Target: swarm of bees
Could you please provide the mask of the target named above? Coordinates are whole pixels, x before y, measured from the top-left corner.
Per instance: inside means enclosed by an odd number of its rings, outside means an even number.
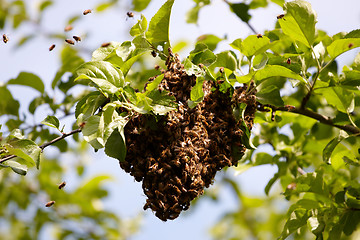
[[[219,82],[206,81],[203,86],[205,96],[203,101],[193,108],[189,108],[187,104],[192,86],[196,84],[196,77],[187,75],[177,55],[172,53],[169,48],[170,56],[167,61],[167,70],[161,70],[165,77],[159,85],[159,91],[168,90],[170,95],[174,96],[178,105],[178,110],[170,112],[164,116],[142,115],[140,114],[133,116],[125,128],[127,151],[126,159],[120,163],[121,168],[132,175],[136,181],[142,181],[142,187],[147,199],[143,209],[152,209],[157,217],[163,221],[172,220],[178,217],[183,210],[187,210],[190,206],[190,202],[204,192],[204,188],[211,185],[217,172],[223,168],[229,166],[237,165],[238,158],[233,157],[232,153],[236,151],[241,157],[246,150],[241,140],[244,132],[239,128],[243,120],[251,130],[256,109],[255,91],[253,84],[236,88],[231,98],[229,93],[224,93],[219,90]],[[233,114],[233,107],[240,103],[247,103],[244,119],[236,120]]]

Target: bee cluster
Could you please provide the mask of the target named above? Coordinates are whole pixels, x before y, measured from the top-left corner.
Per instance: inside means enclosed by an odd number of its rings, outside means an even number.
[[[241,157],[245,151],[245,147],[240,140],[244,132],[239,128],[243,120],[251,130],[256,106],[255,89],[251,90],[252,84],[236,88],[233,95],[221,92],[218,83],[211,81],[204,82],[203,88],[205,95],[203,101],[193,108],[187,107],[187,101],[190,97],[191,88],[195,85],[197,79],[194,75],[188,76],[178,58],[170,52],[170,58],[167,62],[167,70],[162,70],[164,78],[159,85],[159,91],[166,90],[175,97],[178,104],[178,109],[160,117],[147,114],[139,114],[134,116],[125,127],[127,153],[125,161],[120,162],[120,166],[134,177],[136,181],[142,181],[142,187],[147,199],[143,209],[151,208],[159,219],[164,221],[176,219],[182,211],[188,209],[192,200],[203,193],[205,187],[209,187],[218,171],[225,167],[237,165],[238,158],[232,157],[235,148]],[[233,113],[234,104],[247,103],[244,119],[236,120]]]

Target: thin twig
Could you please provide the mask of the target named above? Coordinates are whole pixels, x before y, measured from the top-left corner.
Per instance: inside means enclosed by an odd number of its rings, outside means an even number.
[[[67,137],[76,133],[82,132],[81,131],[82,129],[80,128],[75,130],[74,130],[68,133],[65,133],[58,137],[54,139],[49,142],[43,144],[38,147],[42,150],[48,146],[53,144]],[[0,163],[2,163],[6,161],[16,157],[16,155],[8,155],[0,160]]]
[[[282,107],[278,107],[270,105],[265,105],[259,104],[260,107],[257,109],[264,112],[264,108],[268,107],[269,108],[273,111],[285,111],[295,113],[309,117],[319,121],[321,123],[332,126],[353,134],[360,134],[360,129],[351,125],[339,125],[334,123],[331,118],[320,114],[309,110],[304,108],[290,107],[286,106]]]

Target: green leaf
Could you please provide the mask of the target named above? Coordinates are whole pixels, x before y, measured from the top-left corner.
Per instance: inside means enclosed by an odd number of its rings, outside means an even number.
[[[188,101],[188,105],[191,109],[192,108],[194,107],[204,99],[204,94],[203,87],[204,79],[203,77],[199,77],[196,79],[196,83],[191,89],[190,96],[191,102],[189,99]]]
[[[345,75],[345,79],[339,83],[341,83],[341,85],[356,86],[360,86],[360,71],[356,70],[352,70],[350,71],[343,71],[344,75]]]
[[[336,146],[344,139],[348,138],[349,136],[345,131],[341,130],[338,136],[337,136],[329,142],[323,150],[323,161],[328,164],[331,164],[331,159],[330,159],[333,152]]]
[[[169,45],[170,47],[169,32],[170,16],[172,7],[174,2],[174,0],[167,0],[152,18],[149,24],[149,27],[147,32],[146,33],[146,37],[154,46],[156,49],[158,46],[162,46],[165,53],[167,53],[168,49]]]
[[[235,71],[237,68],[237,61],[235,53],[232,53],[234,52],[227,50],[229,51],[224,51],[217,54],[216,55],[216,61],[209,66],[209,68],[222,67],[226,68],[232,71]]]
[[[251,18],[251,16],[248,12],[250,8],[248,7],[250,6],[244,3],[238,3],[234,4],[227,2],[229,4],[231,11],[235,13],[243,22],[248,23],[248,22]]]
[[[111,63],[104,61],[97,61],[93,62],[88,62],[80,66],[76,73],[78,77],[74,80],[77,81],[83,79],[89,79],[95,84],[97,88],[107,96],[109,94],[113,94],[119,91],[119,89],[123,87],[125,83],[125,80],[123,74],[120,69],[114,67]]]
[[[104,131],[104,129],[99,129],[100,117],[101,116],[93,115],[87,119],[86,123],[82,130],[83,135],[85,140],[95,149],[100,149],[104,147],[103,143],[104,143],[103,139],[101,139],[98,135],[98,131]]]
[[[39,5],[39,10],[42,11],[43,11],[50,6],[53,5],[53,2],[48,0],[44,0],[46,1],[42,1]]]
[[[216,48],[218,43],[224,39],[222,39],[212,34],[204,34],[206,35],[202,35],[197,38],[197,42],[200,43],[206,44],[209,50],[214,51]]]
[[[77,51],[73,48],[66,46],[61,52],[61,57],[62,65],[56,74],[53,80],[51,85],[53,89],[57,86],[59,81],[60,81],[62,76],[67,72],[74,73],[79,66],[84,63],[84,60],[79,56]]]
[[[144,10],[148,6],[151,1],[152,0],[132,0],[133,8],[134,11],[140,12]]]
[[[259,85],[257,95],[256,93],[257,101],[258,101],[263,104],[269,104],[280,107],[280,106],[284,106],[284,103],[280,95],[280,91],[278,87],[273,85],[268,85],[263,87],[262,85],[263,84]]]
[[[250,59],[251,56],[260,54],[261,53],[265,52],[270,45],[270,40],[267,36],[258,37],[255,35],[251,35],[242,41],[241,39],[237,39],[235,40],[229,45],[238,50]]]
[[[60,122],[59,121],[55,116],[47,116],[41,123],[50,127],[52,127],[58,129],[59,129]]]
[[[133,36],[144,35],[144,34],[147,29],[147,24],[148,24],[146,19],[144,15],[141,15],[141,19],[130,29],[130,35]]]
[[[288,2],[284,4],[284,10],[286,11],[286,15],[283,18],[279,19],[279,23],[284,33],[289,36],[293,39],[298,41],[304,44],[308,47],[311,47],[314,42],[315,36],[315,25],[317,21],[315,12],[312,8],[310,3],[306,1],[302,0],[296,0],[294,1]]]
[[[86,121],[86,119],[92,115],[97,111],[99,107],[103,105],[107,100],[99,91],[95,91],[85,96],[77,103],[75,111],[75,117],[78,118],[81,114],[81,117],[77,120],[82,121]]]
[[[240,128],[243,132],[244,133],[241,137],[241,141],[247,149],[256,149],[256,148],[251,141],[251,132],[245,122],[246,121],[242,121],[241,124]],[[242,111],[245,111],[245,107],[244,110]]]
[[[332,42],[327,48],[329,55],[333,58],[335,58],[343,53],[358,47],[360,47],[360,38],[347,38],[345,39],[339,39]]]
[[[199,11],[205,6],[210,4],[210,0],[195,0],[196,4],[194,7],[190,8],[190,9],[186,14],[186,22],[189,23],[197,23],[198,19]]]
[[[153,81],[148,83],[146,87],[146,91],[150,91],[148,92],[155,90],[159,89],[158,88],[158,86],[162,80],[163,80],[164,76],[162,73],[161,75],[157,76]]]
[[[116,1],[111,1],[109,2],[104,2],[97,5],[95,9],[96,12],[101,12],[106,10],[111,7],[115,4],[116,4]]]
[[[44,93],[44,85],[42,81],[37,75],[27,72],[21,72],[17,77],[17,78],[9,80],[7,83],[7,84],[20,85],[28,86],[33,88],[41,93]]]
[[[204,76],[205,74],[204,70],[203,70],[198,66],[192,63],[189,58],[186,58],[184,62],[184,69],[187,75],[192,76],[190,75],[195,75],[197,77]]]
[[[11,92],[5,87],[7,86],[0,86],[0,97],[1,95],[0,102],[0,116],[8,114],[11,115],[18,116],[18,111],[20,106],[19,102],[15,100],[12,96]]]
[[[164,91],[155,90],[150,92],[149,92],[145,95],[149,98],[153,101],[150,104],[151,108],[152,106],[152,111],[156,114],[163,115],[170,111],[172,111],[176,109],[177,105],[175,102],[175,97],[168,94],[168,92]]]
[[[27,171],[27,166],[14,161],[9,160],[5,162],[0,164],[1,167],[9,167],[16,173],[22,175],[26,175]]]
[[[112,157],[119,160],[120,161],[124,161],[126,156],[126,143],[124,133],[124,129],[120,127],[120,131],[117,129],[114,130],[108,139],[105,146],[105,153],[110,157]]]
[[[32,140],[26,139],[19,139],[8,142],[5,146],[7,150],[10,155],[15,155],[20,158],[25,160],[27,164],[31,166],[35,165],[38,167],[40,159],[40,155],[41,151],[40,147],[34,142]]]
[[[339,110],[340,111],[345,113],[352,112],[354,107],[354,94],[350,91],[346,89],[343,87],[329,87],[327,88],[323,88],[315,89],[315,92],[318,93],[322,94],[325,99],[326,99],[327,103],[333,106]]]
[[[268,65],[261,69],[256,72],[254,77],[255,81],[259,81],[272,77],[284,77],[298,80],[303,83],[306,83],[306,81],[298,74],[285,67],[278,65]]]

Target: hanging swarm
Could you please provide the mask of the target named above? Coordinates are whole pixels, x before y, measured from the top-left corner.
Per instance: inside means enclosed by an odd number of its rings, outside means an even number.
[[[125,128],[127,152],[125,161],[120,162],[120,166],[134,177],[136,181],[142,181],[142,187],[147,199],[143,209],[151,208],[159,219],[164,221],[177,218],[182,210],[188,210],[191,200],[204,193],[204,187],[209,187],[218,171],[225,167],[236,165],[238,159],[232,158],[232,152],[236,147],[238,155],[242,156],[245,151],[245,147],[241,140],[243,132],[240,128],[241,120],[245,122],[251,131],[256,107],[255,89],[253,85],[236,88],[231,98],[229,93],[224,93],[219,90],[218,83],[205,81],[203,88],[205,94],[204,100],[192,109],[187,106],[187,101],[190,97],[191,88],[195,85],[197,79],[194,75],[188,76],[178,58],[174,56],[172,62],[168,59],[166,72],[163,70],[164,78],[159,85],[159,91],[166,90],[175,97],[178,104],[178,111],[173,111],[164,116],[159,116],[136,114],[128,123]],[[245,118],[237,121],[233,114],[234,105],[239,103],[246,103]]]

